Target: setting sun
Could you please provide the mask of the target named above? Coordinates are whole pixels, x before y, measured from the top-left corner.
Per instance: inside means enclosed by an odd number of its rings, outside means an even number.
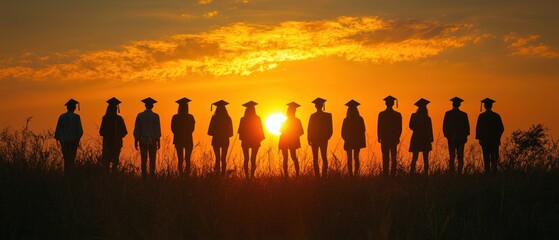
[[[275,135],[279,135],[281,134],[280,130],[281,126],[286,119],[286,117],[284,114],[278,113],[274,113],[276,114],[272,114],[266,118],[266,129],[271,133]]]

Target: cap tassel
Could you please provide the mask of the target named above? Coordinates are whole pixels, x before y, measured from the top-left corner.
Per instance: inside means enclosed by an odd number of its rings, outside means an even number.
[[[117,110],[119,114],[120,113],[120,109],[118,104],[117,106]]]
[[[325,104],[324,102],[322,110],[325,111]]]
[[[80,109],[80,103],[78,103],[78,111],[82,111]]]
[[[396,98],[396,108],[398,108],[398,100]]]
[[[482,112],[483,103],[480,103],[480,112]]]
[[[212,103],[210,111],[213,111],[213,105]]]

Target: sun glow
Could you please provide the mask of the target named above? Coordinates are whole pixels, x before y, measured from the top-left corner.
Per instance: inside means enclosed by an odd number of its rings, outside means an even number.
[[[271,134],[275,135],[279,135],[281,134],[280,130],[281,126],[286,119],[286,116],[283,114],[279,113],[276,113],[269,115],[266,120],[266,128]]]

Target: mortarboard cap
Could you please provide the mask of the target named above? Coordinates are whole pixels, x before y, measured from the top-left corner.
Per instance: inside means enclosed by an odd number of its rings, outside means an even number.
[[[185,97],[182,98],[175,101],[175,102],[179,104],[179,105],[182,104],[188,104],[191,100]]]
[[[383,99],[385,102],[392,102],[396,101],[396,108],[398,108],[398,103],[397,98],[394,97],[390,95],[386,97]]]
[[[419,107],[423,107],[430,103],[430,101],[423,98],[420,98],[414,105],[418,106]]]
[[[229,104],[229,103],[223,100],[219,100],[219,101],[212,103],[211,108],[212,112],[213,110],[213,105],[215,105],[217,107],[224,107]]]
[[[321,105],[325,103],[327,100],[319,97],[315,99],[312,101],[312,103]]]
[[[301,106],[301,105],[298,104],[294,102],[291,102],[287,104],[288,108],[297,108]]]
[[[66,106],[75,106],[77,103],[78,107],[78,110],[81,110],[79,109],[80,107],[79,102],[71,98],[71,99],[66,102],[65,105]]]
[[[464,100],[456,96],[451,99],[449,100],[452,101],[454,103],[460,103],[464,101]]]
[[[259,103],[257,103],[255,102],[251,100],[251,101],[245,103],[241,106],[248,107],[253,107]]]
[[[360,103],[352,99],[353,100],[351,100],[345,104],[346,106],[351,107],[356,107],[360,105]]]
[[[316,105],[323,106],[323,111],[325,108],[325,102],[328,100],[318,97],[311,102],[314,103]]]
[[[120,100],[114,97],[112,97],[112,98],[106,101],[109,105],[113,105],[117,106],[117,109],[120,114],[119,104],[122,102]]]
[[[112,98],[106,101],[109,105],[117,105],[121,103],[122,102],[118,99],[114,97],[112,97]]]
[[[150,97],[146,98],[140,101],[146,104],[152,104],[157,103],[157,101]]]
[[[480,101],[483,103],[486,104],[491,104],[495,102],[495,100],[488,98],[486,98]]]
[[[488,98],[484,98],[486,99],[481,100],[480,111],[482,111],[482,108],[483,104],[492,104],[496,101],[495,100]]]

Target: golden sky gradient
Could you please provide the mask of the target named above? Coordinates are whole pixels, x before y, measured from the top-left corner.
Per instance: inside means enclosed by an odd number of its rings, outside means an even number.
[[[285,112],[287,102],[295,101],[302,105],[297,114],[305,127],[314,107],[310,101],[319,96],[327,99],[326,110],[334,114],[334,135],[329,146],[334,147],[340,140],[341,123],[345,115],[345,103],[352,98],[362,103],[359,109],[365,120],[368,133],[376,143],[376,120],[378,112],[384,109],[382,98],[389,94],[397,97],[404,120],[404,141],[407,150],[410,133],[407,126],[410,115],[415,111],[414,102],[421,97],[431,100],[429,107],[436,137],[440,134],[443,115],[451,106],[449,99],[455,96],[465,99],[462,109],[469,114],[471,128],[475,129],[480,100],[488,96],[496,100],[494,110],[502,115],[507,135],[514,129],[525,129],[536,123],[544,123],[555,137],[559,135],[559,98],[556,94],[559,88],[559,33],[553,23],[559,21],[556,11],[558,3],[551,1],[468,1],[464,3],[450,3],[446,1],[429,1],[419,4],[414,1],[259,1],[247,0],[211,1],[101,1],[86,3],[58,0],[53,2],[33,1],[23,2],[9,1],[0,11],[0,27],[3,36],[0,40],[0,100],[6,104],[0,106],[2,126],[21,127],[28,116],[33,116],[32,129],[39,130],[54,128],[57,118],[65,109],[63,105],[70,97],[81,101],[81,115],[87,137],[98,137],[97,127],[105,110],[105,100],[113,96],[122,99],[121,112],[131,133],[135,115],[143,109],[140,99],[150,96],[159,101],[154,110],[160,114],[164,135],[168,135],[171,116],[176,112],[175,100],[185,96],[191,99],[190,110],[196,119],[195,141],[210,142],[206,134],[212,102],[223,99],[231,103],[228,108],[236,127],[244,109],[241,104],[250,100],[258,101],[257,112],[263,118],[274,112]],[[368,146],[377,152],[378,145]]]

